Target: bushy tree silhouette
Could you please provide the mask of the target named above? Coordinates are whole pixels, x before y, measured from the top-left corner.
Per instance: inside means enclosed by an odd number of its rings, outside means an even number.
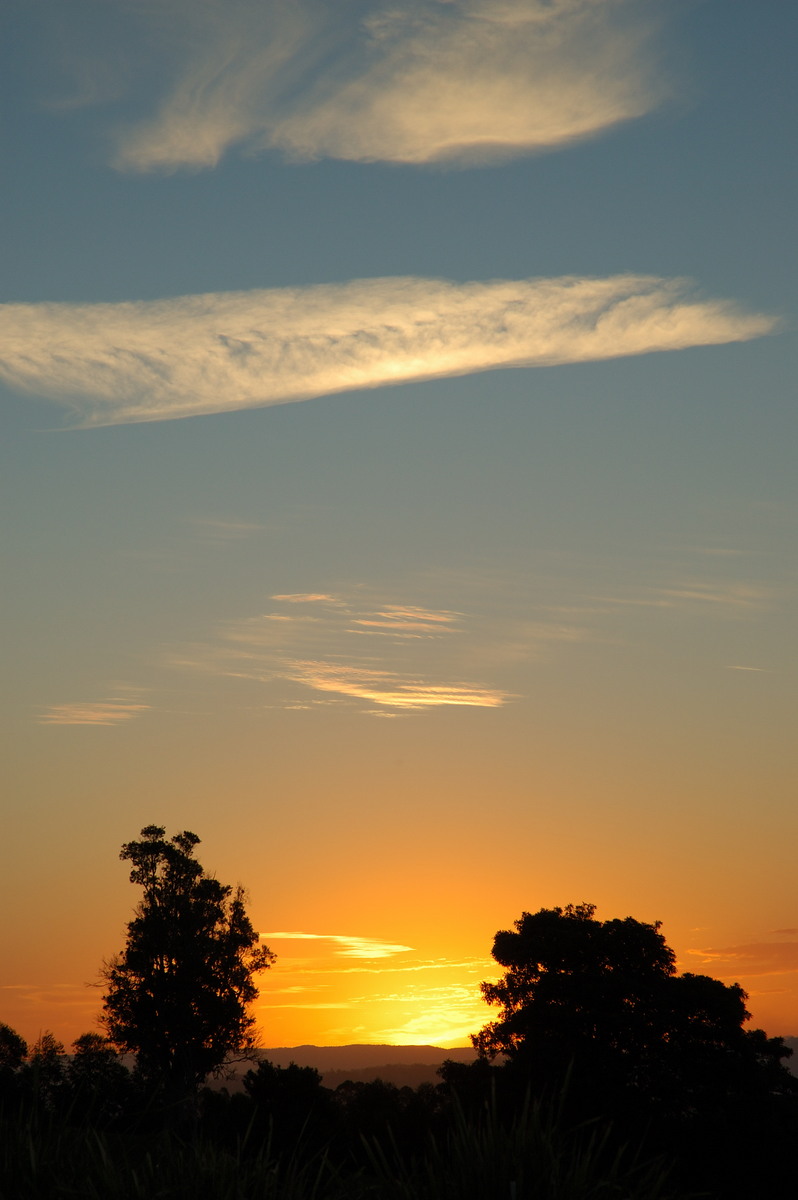
[[[95,1032],[81,1034],[72,1044],[73,1053],[65,1074],[72,1103],[79,1105],[85,1117],[90,1117],[95,1125],[109,1124],[122,1114],[132,1095],[132,1079],[130,1073],[106,1038]]]
[[[270,1130],[280,1144],[296,1144],[301,1140],[306,1150],[317,1149],[321,1139],[330,1136],[335,1115],[332,1103],[332,1092],[323,1086],[321,1072],[310,1066],[299,1066],[292,1062],[286,1067],[277,1066],[262,1058],[255,1070],[248,1070],[243,1079],[243,1087],[253,1106],[257,1128]]]
[[[200,839],[187,830],[166,841],[164,828],[150,824],[141,831],[141,840],[124,844],[119,857],[132,863],[130,881],[143,887],[144,895],[127,927],[127,943],[123,952],[106,963],[101,973],[107,986],[101,1020],[111,1042],[122,1051],[135,1053],[140,1074],[175,1094],[189,1094],[231,1054],[251,1049],[254,1020],[247,1009],[258,993],[254,976],[269,967],[275,955],[262,945],[246,913],[243,888],[226,886],[207,874],[193,856]]]
[[[494,937],[493,956],[506,972],[498,982],[481,985],[486,1002],[502,1007],[501,1016],[471,1038],[485,1060],[504,1055],[512,1069],[543,1085],[560,1080],[569,1070],[580,1086],[595,1087],[603,1097],[640,1095],[670,1111],[714,1103],[720,1096],[763,1094],[794,1090],[794,1081],[780,1061],[790,1053],[782,1039],[743,1029],[748,1017],[743,989],[705,976],[676,973],[675,957],[656,924],[632,919],[596,921],[594,905],[582,904],[522,914],[513,931],[501,930]]]
[[[17,1032],[5,1023],[0,1022],[0,1105],[17,1090],[19,1075],[28,1053],[27,1043]]]
[[[5,1023],[0,1022],[0,1071],[7,1071],[12,1072],[19,1069],[27,1056],[28,1048],[24,1039]]]

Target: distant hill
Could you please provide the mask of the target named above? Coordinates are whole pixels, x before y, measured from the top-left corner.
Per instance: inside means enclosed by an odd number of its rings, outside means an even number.
[[[267,1060],[276,1066],[285,1067],[292,1063],[302,1067],[314,1067],[322,1074],[324,1086],[333,1089],[347,1080],[367,1082],[379,1078],[399,1086],[415,1087],[424,1082],[438,1083],[437,1069],[447,1059],[467,1063],[473,1062],[476,1056],[474,1049],[462,1047],[445,1048],[426,1045],[412,1046],[353,1044],[344,1046],[324,1047],[305,1045],[294,1047],[260,1048],[256,1051],[258,1058]],[[238,1066],[232,1079],[220,1080],[217,1085],[234,1092],[240,1085],[241,1076],[253,1066],[246,1063]]]
[[[427,1045],[411,1046],[352,1044],[343,1046],[319,1047],[312,1045],[259,1049],[256,1054],[277,1066],[286,1067],[292,1062],[299,1066],[312,1066],[322,1074],[324,1086],[334,1089],[347,1080],[367,1082],[379,1078],[400,1087],[404,1086],[415,1087],[424,1082],[438,1083],[437,1070],[445,1060],[469,1063],[475,1061],[476,1053],[471,1047],[444,1048]],[[785,1066],[798,1077],[798,1037],[784,1037],[785,1044],[793,1050],[793,1055],[785,1061]],[[250,1067],[245,1064],[240,1070],[241,1075]]]
[[[458,1047],[450,1049],[426,1045],[410,1046],[354,1044],[345,1046],[321,1047],[306,1045],[290,1048],[275,1048],[258,1050],[259,1056],[282,1068],[293,1062],[299,1066],[312,1066],[322,1074],[324,1086],[333,1089],[348,1080],[367,1082],[379,1078],[400,1087],[404,1086],[415,1087],[425,1082],[440,1083],[437,1070],[446,1059],[470,1063],[477,1057],[473,1048]]]
[[[258,1049],[258,1056],[266,1059],[278,1066],[287,1066],[291,1061],[300,1066],[312,1066],[323,1073],[328,1070],[364,1069],[387,1064],[416,1064],[439,1065],[448,1058],[460,1062],[471,1062],[477,1057],[472,1047],[445,1048],[427,1045],[409,1046],[400,1046],[385,1044],[353,1044],[342,1046],[320,1047],[312,1045]]]

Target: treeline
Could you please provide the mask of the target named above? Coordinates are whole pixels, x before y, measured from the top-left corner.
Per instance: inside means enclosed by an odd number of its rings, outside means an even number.
[[[243,1089],[231,1093],[217,1083],[178,1100],[120,1061],[120,1056],[96,1033],[82,1036],[67,1056],[52,1035],[44,1035],[29,1053],[18,1035],[3,1025],[0,1029],[0,1197],[4,1200],[57,1200],[62,1197],[95,1197],[99,1200],[463,1200],[681,1200],[700,1195],[738,1200],[792,1195],[795,1172],[793,1153],[798,1125],[795,1097],[787,1091],[729,1095],[718,1085],[707,1104],[663,1112],[660,1107],[625,1103],[610,1091],[598,1105],[594,1085],[586,1093],[576,1059],[561,1082],[538,1091],[529,1074],[510,1063],[445,1063],[438,1083],[409,1088],[380,1081],[347,1081],[330,1090],[313,1067],[279,1067],[262,1060],[243,1075]]]
[[[382,1082],[344,1082],[334,1090],[323,1087],[320,1074],[312,1067],[277,1067],[264,1060],[245,1074],[243,1091],[204,1087],[179,1101],[123,1065],[115,1051],[94,1034],[79,1039],[69,1057],[51,1035],[45,1035],[15,1067],[9,1052],[24,1050],[22,1040],[5,1026],[0,1031],[4,1054],[0,1100],[0,1197],[4,1200],[56,1200],[61,1197],[96,1197],[103,1200],[359,1200],[512,1200],[581,1200],[600,1195],[659,1200],[682,1195],[657,1155],[622,1149],[609,1124],[572,1122],[561,1103],[510,1102],[502,1083],[502,1068],[450,1066],[455,1076],[413,1089]]]
[[[48,1033],[29,1049],[13,1030],[0,1024],[0,1200],[56,1200],[60,1197],[135,1200],[543,1200],[682,1200],[699,1195],[717,1200],[747,1200],[793,1195],[798,1127],[798,1082],[783,1065],[791,1052],[782,1040],[748,1028],[745,992],[704,975],[680,974],[659,926],[632,919],[600,921],[588,903],[523,914],[512,929],[497,932],[492,952],[504,975],[481,990],[498,1015],[471,1039],[479,1055],[473,1064],[446,1062],[437,1081],[414,1088],[351,1079],[328,1089],[315,1068],[256,1061],[243,1076],[243,1089],[207,1088],[208,1076],[253,1053],[249,1004],[257,994],[253,978],[273,960],[248,921],[244,894],[209,877],[193,856],[199,839],[186,831],[166,841],[162,827],[150,826],[121,852],[144,895],[129,926],[126,948],[104,966],[103,1031],[78,1037],[70,1054]]]

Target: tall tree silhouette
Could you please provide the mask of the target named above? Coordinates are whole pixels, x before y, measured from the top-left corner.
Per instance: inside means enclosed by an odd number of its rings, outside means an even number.
[[[135,1053],[140,1073],[174,1093],[190,1093],[231,1054],[251,1049],[254,1020],[247,1008],[259,993],[253,977],[270,966],[275,956],[260,941],[246,913],[243,888],[223,885],[206,873],[193,854],[201,839],[187,830],[166,841],[164,828],[150,824],[141,831],[141,840],[124,844],[119,857],[132,863],[130,881],[142,887],[144,895],[127,927],[126,949],[105,964],[101,973],[107,985],[102,1022],[111,1042],[122,1051]]]

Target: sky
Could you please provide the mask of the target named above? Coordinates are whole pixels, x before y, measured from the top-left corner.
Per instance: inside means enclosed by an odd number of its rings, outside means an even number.
[[[3,773],[1,1018],[31,1041],[48,1028],[66,1042],[96,1026],[101,963],[120,950],[138,893],[117,853],[148,823],[199,834],[198,859],[221,880],[246,886],[253,923],[277,957],[254,1009],[264,1046],[364,1043],[459,1045],[495,1015],[480,998],[494,935],[529,910],[592,901],[599,916],[659,920],[680,968],[743,984],[754,1023],[771,1034],[798,1035],[798,901],[796,897],[796,412],[796,8],[775,0],[121,0],[8,0],[1,19],[0,376],[3,535]]]

